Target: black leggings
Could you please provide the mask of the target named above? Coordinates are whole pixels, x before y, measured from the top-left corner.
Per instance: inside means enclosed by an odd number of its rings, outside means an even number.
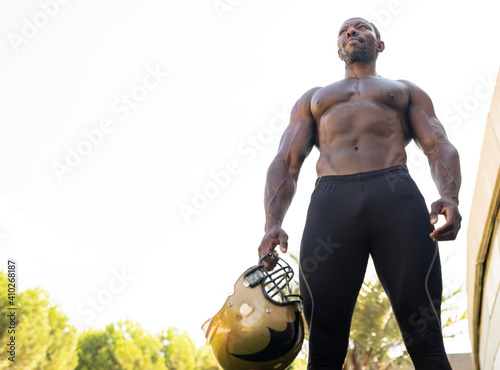
[[[437,245],[428,237],[433,229],[423,197],[404,166],[398,166],[382,170],[343,176],[326,176],[318,179],[310,203],[300,251],[300,288],[303,299],[305,315],[309,329],[309,369],[341,369],[347,352],[351,320],[357,297],[365,274],[369,253],[372,256],[378,276],[390,300],[407,349],[417,370],[451,369],[444,349],[441,327],[439,320],[442,290],[441,270]]]

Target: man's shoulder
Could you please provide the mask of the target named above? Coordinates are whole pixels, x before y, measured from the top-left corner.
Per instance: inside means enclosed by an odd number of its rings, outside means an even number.
[[[402,79],[397,79],[399,80],[395,80],[395,81],[404,85],[411,91],[422,91],[422,90],[419,86],[412,82],[408,80]]]
[[[308,107],[309,106],[313,96],[316,92],[322,89],[322,87],[321,87],[317,86],[319,87],[314,87],[308,90],[297,100],[296,105],[297,107],[306,106]]]
[[[318,87],[308,90],[308,92],[314,90],[314,92],[321,90],[328,90],[330,89],[339,87],[339,88],[348,83],[349,83],[349,78],[344,78],[330,83],[324,86]]]
[[[337,87],[341,87],[347,80],[348,79],[343,79],[331,83],[324,86],[317,86],[310,89],[305,92],[300,99],[308,100],[311,101],[312,97],[317,93],[323,91],[329,91],[333,88],[334,89]]]
[[[318,86],[311,88],[305,92],[302,96],[303,97],[308,98],[310,100],[315,93],[323,88],[322,86]]]
[[[411,99],[414,103],[414,101],[423,99],[424,100],[429,100],[430,98],[426,92],[416,84],[407,80],[396,80],[399,82],[403,84],[407,87],[411,97]]]

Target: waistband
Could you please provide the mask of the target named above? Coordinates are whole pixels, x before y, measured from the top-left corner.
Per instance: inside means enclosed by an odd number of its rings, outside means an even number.
[[[343,175],[332,175],[324,176],[317,178],[315,185],[316,186],[323,182],[357,182],[365,180],[374,179],[378,177],[386,176],[393,173],[402,172],[409,173],[408,169],[406,165],[399,165],[387,168],[379,170],[364,172],[355,174]]]

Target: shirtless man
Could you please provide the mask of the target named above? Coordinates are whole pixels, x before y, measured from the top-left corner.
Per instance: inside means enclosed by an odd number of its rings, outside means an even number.
[[[294,194],[301,165],[315,145],[319,150],[316,186],[311,198],[300,250],[300,286],[306,320],[309,328],[309,369],[341,369],[346,356],[352,314],[365,273],[369,254],[373,258],[377,273],[391,302],[408,351],[417,370],[451,369],[444,349],[439,318],[442,289],[441,272],[437,241],[454,240],[460,228],[461,218],[458,208],[458,196],[461,180],[458,152],[449,141],[443,127],[436,117],[431,100],[425,92],[409,81],[382,78],[376,71],[377,55],[385,49],[376,26],[362,18],[352,18],[343,23],[338,35],[338,55],[345,63],[345,79],[321,88],[314,88],[306,92],[292,108],[290,123],[282,137],[278,152],[268,169],[265,193],[265,235],[259,247],[260,257],[274,251],[279,244],[282,253],[287,251],[287,235],[281,226]],[[430,215],[422,196],[407,171],[405,146],[413,139],[428,158],[432,175],[441,197],[431,205]],[[438,214],[444,214],[447,223],[436,229],[432,226],[438,221]],[[273,268],[271,257],[266,259],[268,268]]]

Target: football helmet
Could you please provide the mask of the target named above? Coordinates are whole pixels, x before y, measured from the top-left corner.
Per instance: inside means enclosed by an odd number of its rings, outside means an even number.
[[[269,254],[261,258],[258,265],[250,268],[242,274],[236,282],[234,288],[234,293],[228,297],[224,305],[216,315],[202,326],[209,347],[218,364],[225,370],[277,370],[286,369],[293,361],[301,350],[304,337],[304,324],[302,312],[302,304],[300,296],[292,293],[290,285],[294,272],[287,262],[273,254]],[[276,259],[276,267],[271,271],[267,270],[262,263],[264,258],[272,257]]]

